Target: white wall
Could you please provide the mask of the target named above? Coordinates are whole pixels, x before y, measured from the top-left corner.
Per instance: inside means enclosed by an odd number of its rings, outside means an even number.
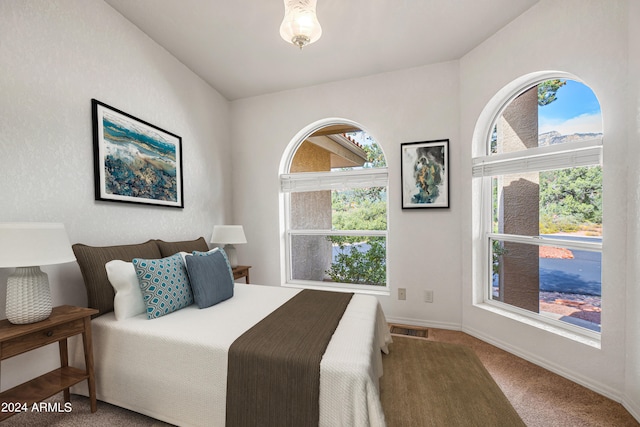
[[[627,200],[630,193],[635,195],[635,189],[627,188],[627,161],[629,141],[627,137],[627,33],[627,1],[571,0],[555,1],[543,0],[460,60],[462,163],[471,165],[472,135],[480,113],[492,96],[508,83],[528,73],[544,70],[563,70],[582,78],[593,90],[600,101],[604,123],[604,193],[603,204],[604,222],[603,255],[602,338],[600,350],[498,315],[472,305],[472,284],[479,279],[472,274],[471,262],[472,228],[471,187],[465,185],[462,196],[463,254],[463,330],[473,334],[573,379],[617,400],[624,399],[625,381],[625,351],[630,345],[624,329],[633,327],[633,317],[625,318],[625,312],[635,307],[627,304],[627,282],[626,278]],[[471,182],[471,169],[467,167],[461,170],[462,182]],[[637,209],[629,213],[632,219],[637,219]],[[626,366],[638,366],[636,361]]]
[[[141,242],[153,238],[173,240],[209,237],[214,224],[229,222],[231,217],[229,105],[224,98],[104,2],[97,0],[42,1],[38,0],[1,0],[0,6],[0,222],[37,221],[64,222],[71,241],[97,245]],[[167,208],[94,201],[91,107],[92,97],[182,137],[185,209]],[[50,347],[2,362],[1,390],[55,366],[58,349]],[[77,263],[42,268],[49,274],[54,305],[67,304],[86,305],[86,295]],[[0,269],[0,319],[5,317],[6,278],[14,269]]]
[[[628,45],[629,70],[628,77],[628,92],[629,96],[627,114],[629,138],[629,159],[633,159],[628,169],[629,179],[629,203],[627,214],[629,225],[629,232],[627,266],[628,275],[627,280],[626,340],[625,387],[624,404],[637,419],[640,419],[640,363],[640,309],[640,251],[640,204],[640,168],[635,167],[636,163],[635,159],[640,158],[640,57],[638,53],[640,49],[640,2],[629,2],[628,23],[629,38]]]
[[[313,122],[330,117],[350,119],[358,123],[373,136],[383,149],[389,166],[389,214],[388,267],[392,297],[380,297],[388,318],[421,324],[427,322],[448,327],[460,327],[460,211],[460,141],[458,137],[458,62],[428,66],[257,97],[232,102],[232,129],[233,145],[234,219],[245,226],[248,244],[238,246],[239,262],[254,266],[251,271],[252,282],[273,285],[281,284],[279,240],[279,187],[278,168],[285,149],[297,132]],[[400,193],[400,143],[430,140],[450,138],[451,209],[418,210],[402,211]],[[434,304],[423,303],[422,298],[424,288],[434,289]],[[398,286],[407,287],[407,301],[398,301],[396,295]]]

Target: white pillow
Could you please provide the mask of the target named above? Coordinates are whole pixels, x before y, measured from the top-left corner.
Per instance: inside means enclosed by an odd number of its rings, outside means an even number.
[[[146,309],[136,273],[133,263],[120,260],[113,260],[105,264],[106,273],[109,280],[115,291],[114,306],[114,312],[117,320],[121,320],[141,314],[145,313]]]
[[[195,253],[202,255],[208,255],[212,254],[216,252],[221,249],[218,247],[215,248],[210,250],[206,252],[199,251],[195,251],[191,252],[192,253],[181,251],[183,252],[179,252],[181,256],[184,263],[186,269],[186,258],[187,256],[191,256]]]

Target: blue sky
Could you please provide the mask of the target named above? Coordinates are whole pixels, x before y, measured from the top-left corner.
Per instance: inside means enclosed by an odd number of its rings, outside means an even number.
[[[566,84],[557,91],[557,100],[546,106],[539,107],[539,133],[541,134],[554,130],[564,135],[579,133],[598,133],[602,132],[602,120],[599,102],[590,88],[584,84],[568,79]]]

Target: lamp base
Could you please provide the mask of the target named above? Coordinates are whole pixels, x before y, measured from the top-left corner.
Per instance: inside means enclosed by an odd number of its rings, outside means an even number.
[[[34,323],[46,319],[50,316],[52,309],[52,303],[48,278],[47,274],[41,271],[40,267],[37,266],[33,267],[18,267],[13,274],[8,277],[7,284],[6,311],[7,319],[13,324],[25,324]]]
[[[234,268],[238,266],[236,248],[231,244],[225,244],[223,248],[227,256],[231,268]]]

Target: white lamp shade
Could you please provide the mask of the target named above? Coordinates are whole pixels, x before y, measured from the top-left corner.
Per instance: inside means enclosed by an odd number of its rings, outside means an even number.
[[[0,223],[0,268],[11,267],[24,267],[50,265],[71,262],[76,260],[63,223]]]
[[[37,322],[48,318],[52,310],[52,301],[47,274],[40,270],[40,266],[70,262],[76,259],[73,253],[64,225],[60,223],[0,223],[0,267],[16,267],[15,272],[7,278],[6,317],[12,324],[27,324]]]
[[[280,32],[281,36],[285,41],[295,44],[301,48],[318,40],[322,34],[322,30],[316,14],[316,0],[284,0],[285,8],[285,15],[280,27]]]
[[[218,244],[243,244],[247,243],[247,241],[243,229],[242,225],[215,225],[213,231],[211,241],[211,243]]]

